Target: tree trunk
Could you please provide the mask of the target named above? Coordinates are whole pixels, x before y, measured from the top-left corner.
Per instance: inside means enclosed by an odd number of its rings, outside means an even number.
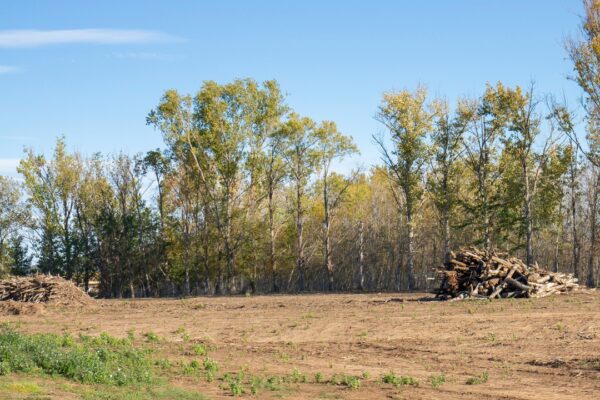
[[[448,211],[445,207],[444,211],[443,220],[442,225],[443,223],[443,235],[444,257],[444,263],[449,262],[451,258],[450,239],[450,225],[449,220]]]
[[[277,273],[277,268],[275,256],[275,239],[274,216],[273,190],[271,186],[269,189],[268,198],[269,225],[269,261],[270,269],[272,277],[272,292],[276,293],[279,292],[279,289]]]
[[[407,206],[407,211],[406,215],[407,223],[407,261],[406,265],[408,281],[408,290],[413,291],[415,288],[414,259],[414,233],[412,217],[412,212],[411,207]]]
[[[298,181],[297,190],[297,219],[296,223],[297,227],[297,260],[296,262],[299,275],[299,291],[305,291],[305,265],[304,252],[303,233],[304,223],[303,219],[302,196],[302,191],[300,187],[300,183]]]
[[[325,256],[325,267],[327,275],[328,281],[328,290],[333,292],[334,288],[334,266],[332,258],[331,249],[330,226],[330,211],[328,197],[327,168],[323,179],[324,222],[325,236],[324,246]]]
[[[571,161],[570,170],[571,212],[572,240],[572,252],[571,269],[575,278],[580,279],[579,269],[580,251],[580,246],[577,228],[577,188],[576,165],[574,165],[575,161]]]
[[[523,215],[526,226],[526,265],[532,267],[534,262],[533,251],[533,227],[532,204],[532,196],[529,178],[529,172],[527,166],[527,159],[521,159],[524,184],[525,196]]]
[[[596,241],[597,219],[597,210],[598,194],[600,183],[600,173],[594,170],[595,178],[592,190],[592,196],[590,208],[590,252],[589,250],[587,277],[586,283],[588,287],[595,287],[595,253]]]
[[[364,225],[363,221],[360,221],[359,224],[358,246],[359,250],[359,261],[358,282],[358,290],[364,290]]]
[[[561,254],[560,247],[560,240],[561,234],[562,228],[561,230],[562,225],[560,222],[557,227],[555,239],[554,260],[553,264],[554,268],[553,268],[555,272],[559,272],[560,259],[559,261],[559,259]],[[562,201],[559,205],[558,215],[562,215]]]

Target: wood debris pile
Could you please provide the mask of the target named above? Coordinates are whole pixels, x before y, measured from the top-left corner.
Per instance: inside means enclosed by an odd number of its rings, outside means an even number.
[[[0,301],[6,301],[10,300],[19,302],[40,303],[59,305],[85,305],[93,303],[93,299],[80,289],[72,282],[59,277],[43,275],[34,275],[36,276],[18,277],[14,277],[0,281]]]
[[[527,297],[538,298],[578,289],[577,279],[570,274],[552,272],[542,269],[537,266],[527,267],[525,263],[514,257],[510,257],[506,254],[493,252],[489,253],[475,248],[462,249],[457,253],[452,252],[450,261],[437,269],[437,275],[442,280],[436,296],[445,299],[488,298],[510,298]]]

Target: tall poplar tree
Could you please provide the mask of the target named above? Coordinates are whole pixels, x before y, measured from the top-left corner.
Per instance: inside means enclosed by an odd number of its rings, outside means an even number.
[[[408,287],[410,291],[416,288],[416,284],[414,267],[415,259],[414,237],[415,231],[415,216],[419,202],[423,194],[423,168],[428,156],[428,150],[425,139],[432,129],[432,118],[426,103],[427,92],[424,88],[420,87],[413,92],[406,90],[384,94],[376,119],[383,124],[389,132],[387,138],[391,143],[391,147],[387,146],[384,137],[374,137],[382,152],[383,160],[387,167],[389,176],[395,186],[401,190],[402,198],[398,198],[398,204],[405,214],[406,222],[406,272],[408,279]]]

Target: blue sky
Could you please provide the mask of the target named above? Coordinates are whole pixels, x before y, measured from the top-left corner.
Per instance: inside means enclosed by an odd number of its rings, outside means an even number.
[[[582,8],[580,0],[427,1],[138,1],[1,1],[0,23],[0,173],[11,174],[26,145],[49,154],[57,136],[64,135],[70,148],[84,153],[141,152],[163,145],[160,134],[144,124],[145,118],[166,89],[173,88],[193,94],[204,80],[228,81],[242,76],[261,80],[277,78],[294,110],[317,120],[336,120],[341,131],[354,137],[363,154],[350,162],[368,166],[379,162],[379,154],[370,137],[382,129],[374,119],[382,91],[414,88],[418,83],[428,86],[431,96],[443,96],[452,101],[458,97],[481,95],[487,81],[526,85],[535,80],[538,91],[567,97],[571,106],[575,106],[580,92],[574,83],[566,79],[572,70],[562,45],[567,36],[577,34]]]

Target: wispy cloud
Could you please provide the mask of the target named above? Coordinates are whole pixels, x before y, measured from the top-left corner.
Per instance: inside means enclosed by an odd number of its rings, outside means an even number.
[[[0,74],[6,74],[18,72],[20,69],[16,67],[12,66],[0,65]]]
[[[14,48],[35,47],[47,45],[66,44],[118,44],[180,41],[180,38],[157,31],[143,30],[115,29],[73,29],[71,30],[0,30],[0,48]]]

